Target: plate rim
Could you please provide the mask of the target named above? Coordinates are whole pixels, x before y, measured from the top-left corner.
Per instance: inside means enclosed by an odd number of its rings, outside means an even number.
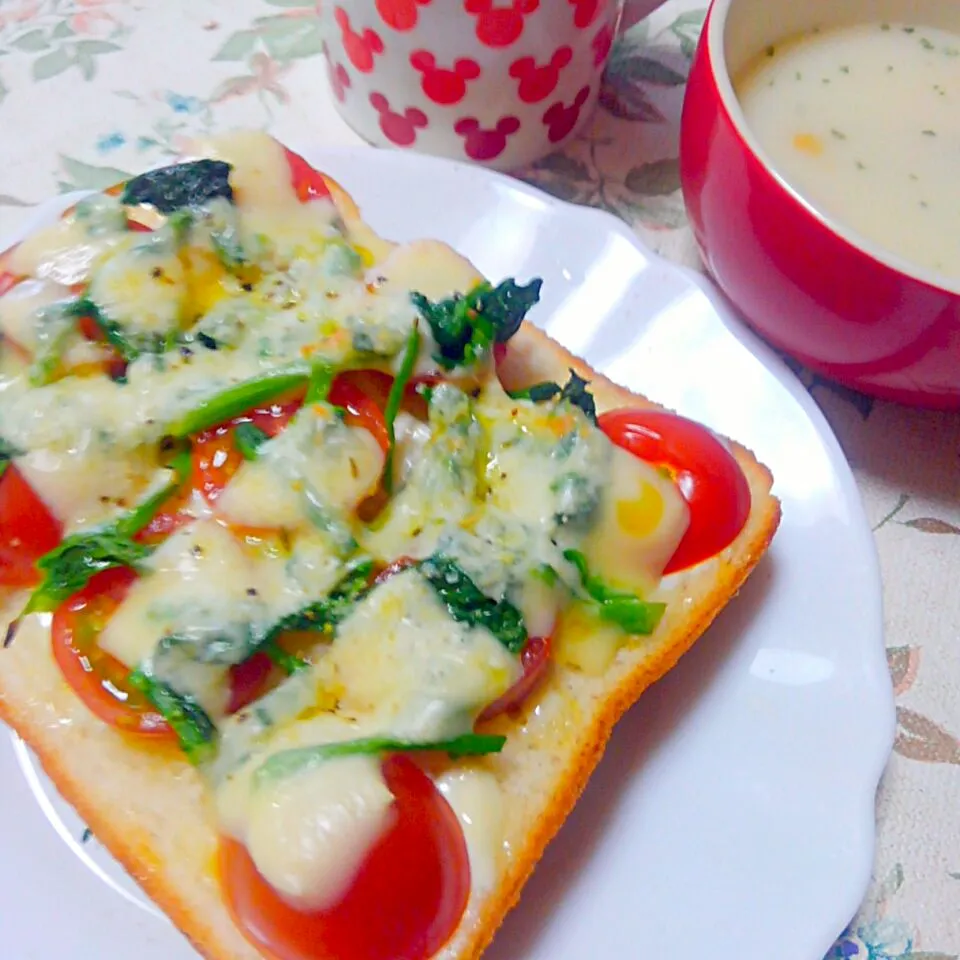
[[[734,307],[704,273],[664,257],[649,247],[627,223],[607,211],[562,200],[529,183],[503,173],[449,159],[364,146],[324,146],[291,139],[284,142],[308,158],[332,158],[418,167],[432,167],[468,178],[492,182],[515,200],[520,196],[548,210],[558,210],[565,218],[593,217],[603,229],[626,240],[649,265],[682,278],[684,282],[699,289],[728,331],[763,364],[811,423],[828,456],[830,467],[858,533],[858,549],[874,587],[868,626],[862,631],[874,636],[873,642],[863,644],[864,666],[870,677],[870,689],[878,693],[869,703],[874,716],[872,744],[859,744],[855,753],[864,832],[859,867],[849,872],[858,874],[857,884],[851,882],[849,900],[842,910],[851,919],[860,906],[871,876],[877,846],[876,795],[893,748],[896,729],[895,701],[886,659],[883,609],[883,586],[878,553],[856,479],[831,425],[814,398],[776,352],[740,320]],[[83,190],[52,196],[37,204],[23,223],[0,242],[0,252],[23,239],[57,213],[95,190]],[[374,207],[377,202],[355,197],[361,209]],[[826,951],[840,931],[824,934]],[[878,690],[885,691],[882,704]]]

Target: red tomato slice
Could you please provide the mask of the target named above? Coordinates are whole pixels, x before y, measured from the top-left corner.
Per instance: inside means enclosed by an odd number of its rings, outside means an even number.
[[[331,404],[344,408],[347,413],[346,422],[352,426],[360,426],[369,431],[378,443],[385,455],[389,449],[389,438],[383,411],[383,404],[379,405],[374,399],[345,375],[339,375],[333,382],[328,399]]]
[[[39,575],[34,565],[38,559],[58,545],[62,537],[62,524],[51,512],[15,466],[9,466],[0,478],[0,586],[25,587],[38,583]]]
[[[137,578],[136,572],[129,568],[116,568],[97,574],[85,587],[55,610],[52,623],[52,640],[54,657],[66,681],[90,711],[104,722],[126,733],[156,739],[176,739],[174,733],[146,697],[128,685],[129,668],[98,646],[98,636]],[[261,693],[273,666],[266,654],[257,654],[248,660],[231,668],[231,696],[227,712],[236,712],[255,700]]]
[[[503,713],[512,711],[520,706],[544,678],[549,668],[552,642],[550,637],[529,637],[520,655],[523,672],[520,678],[499,698],[485,708],[478,718],[478,722],[485,722]]]
[[[199,491],[209,503],[214,504],[224,488],[243,463],[243,458],[234,441],[234,430],[240,423],[252,423],[271,437],[278,435],[302,405],[302,396],[295,396],[251,411],[225,423],[202,432],[192,439],[192,475],[189,489],[178,496],[156,516],[150,525],[141,533],[140,538],[149,541],[161,539],[190,519],[189,506],[191,491]],[[330,403],[346,408],[348,425],[364,427],[372,434],[384,452],[388,449],[389,441],[382,411],[375,401],[343,374],[334,380],[329,397]]]
[[[228,708],[228,713],[233,714],[244,708],[258,698],[263,689],[272,670],[272,660],[264,653],[257,653],[246,661],[231,668],[231,697]]]
[[[612,442],[641,459],[668,469],[690,508],[690,524],[676,551],[667,564],[664,573],[669,574],[692,566],[714,556],[728,546],[743,529],[750,512],[751,498],[748,482],[735,458],[713,434],[700,424],[665,411],[637,409],[621,409],[600,414],[599,425]]]
[[[284,147],[291,174],[293,186],[300,201],[304,203],[317,199],[330,197],[330,192],[325,177],[311,166],[303,157]]]
[[[427,775],[407,757],[393,756],[383,762],[384,778],[395,799],[396,818],[392,826],[372,848],[346,895],[336,906],[321,912],[301,912],[286,903],[258,872],[245,847],[229,838],[220,840],[219,871],[227,904],[237,924],[252,943],[276,960],[425,960],[439,951],[458,927],[470,894],[470,869],[465,840],[456,815]]]
[[[54,614],[52,624],[52,640],[54,657],[66,681],[90,711],[102,721],[126,733],[152,738],[175,739],[173,731],[144,695],[128,686],[129,668],[100,648],[96,640],[112,614],[137,578],[136,572],[128,568],[117,568],[100,573],[90,580],[87,586],[61,605]]]

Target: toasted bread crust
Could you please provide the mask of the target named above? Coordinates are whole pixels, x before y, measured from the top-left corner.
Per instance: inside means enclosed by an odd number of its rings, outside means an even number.
[[[171,749],[138,746],[90,716],[63,680],[51,656],[48,630],[35,623],[25,628],[11,648],[0,653],[0,717],[29,744],[65,799],[73,805],[97,837],[208,960],[258,960],[261,956],[232,922],[220,893],[215,868],[216,841],[215,821],[198,774]],[[547,689],[534,699],[554,695],[566,739],[542,745],[527,732],[526,716],[496,720],[496,728],[510,737],[505,753],[488,761],[506,793],[511,817],[506,829],[512,855],[503,863],[494,889],[475,895],[459,931],[438,956],[444,960],[478,958],[513,905],[547,845],[571,811],[603,753],[616,722],[648,686],[664,675],[692,645],[739,589],[770,543],[779,522],[780,505],[770,492],[772,477],[746,449],[731,445],[751,487],[752,509],[745,529],[722,555],[682,576],[674,589],[693,603],[670,607],[658,631],[643,646],[623,648],[604,678],[590,678],[558,666]],[[623,406],[657,406],[600,376],[537,329],[526,323],[512,342],[503,375],[508,386],[563,378],[569,366],[590,380],[599,410]],[[553,764],[541,764],[539,753],[548,754]]]

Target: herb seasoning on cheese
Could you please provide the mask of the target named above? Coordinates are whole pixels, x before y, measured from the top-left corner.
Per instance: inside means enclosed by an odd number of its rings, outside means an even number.
[[[960,281],[960,189],[955,172],[960,133],[960,35],[927,26],[896,23],[872,23],[812,32],[766,48],[734,84],[749,128],[771,160],[773,168],[816,209],[869,242],[918,266]]]

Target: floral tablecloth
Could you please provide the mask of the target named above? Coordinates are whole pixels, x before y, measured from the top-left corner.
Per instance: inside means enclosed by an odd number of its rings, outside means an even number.
[[[322,42],[319,3],[285,0],[0,0],[0,238],[18,226],[38,203],[57,191],[106,186],[176,153],[186,135],[239,126],[266,127],[279,137],[336,144],[357,141],[332,110],[320,49]],[[889,666],[896,690],[898,726],[895,750],[878,798],[879,843],[872,886],[860,912],[829,954],[830,960],[958,960],[960,943],[960,590],[948,586],[960,571],[960,416],[912,411],[860,396],[797,370],[837,433],[853,466],[874,529],[883,569]],[[562,198],[607,209],[627,220],[644,240],[671,259],[699,266],[678,188],[677,133],[685,80],[705,10],[694,0],[672,0],[655,15],[631,29],[616,48],[595,120],[577,143],[526,172],[526,178]]]

